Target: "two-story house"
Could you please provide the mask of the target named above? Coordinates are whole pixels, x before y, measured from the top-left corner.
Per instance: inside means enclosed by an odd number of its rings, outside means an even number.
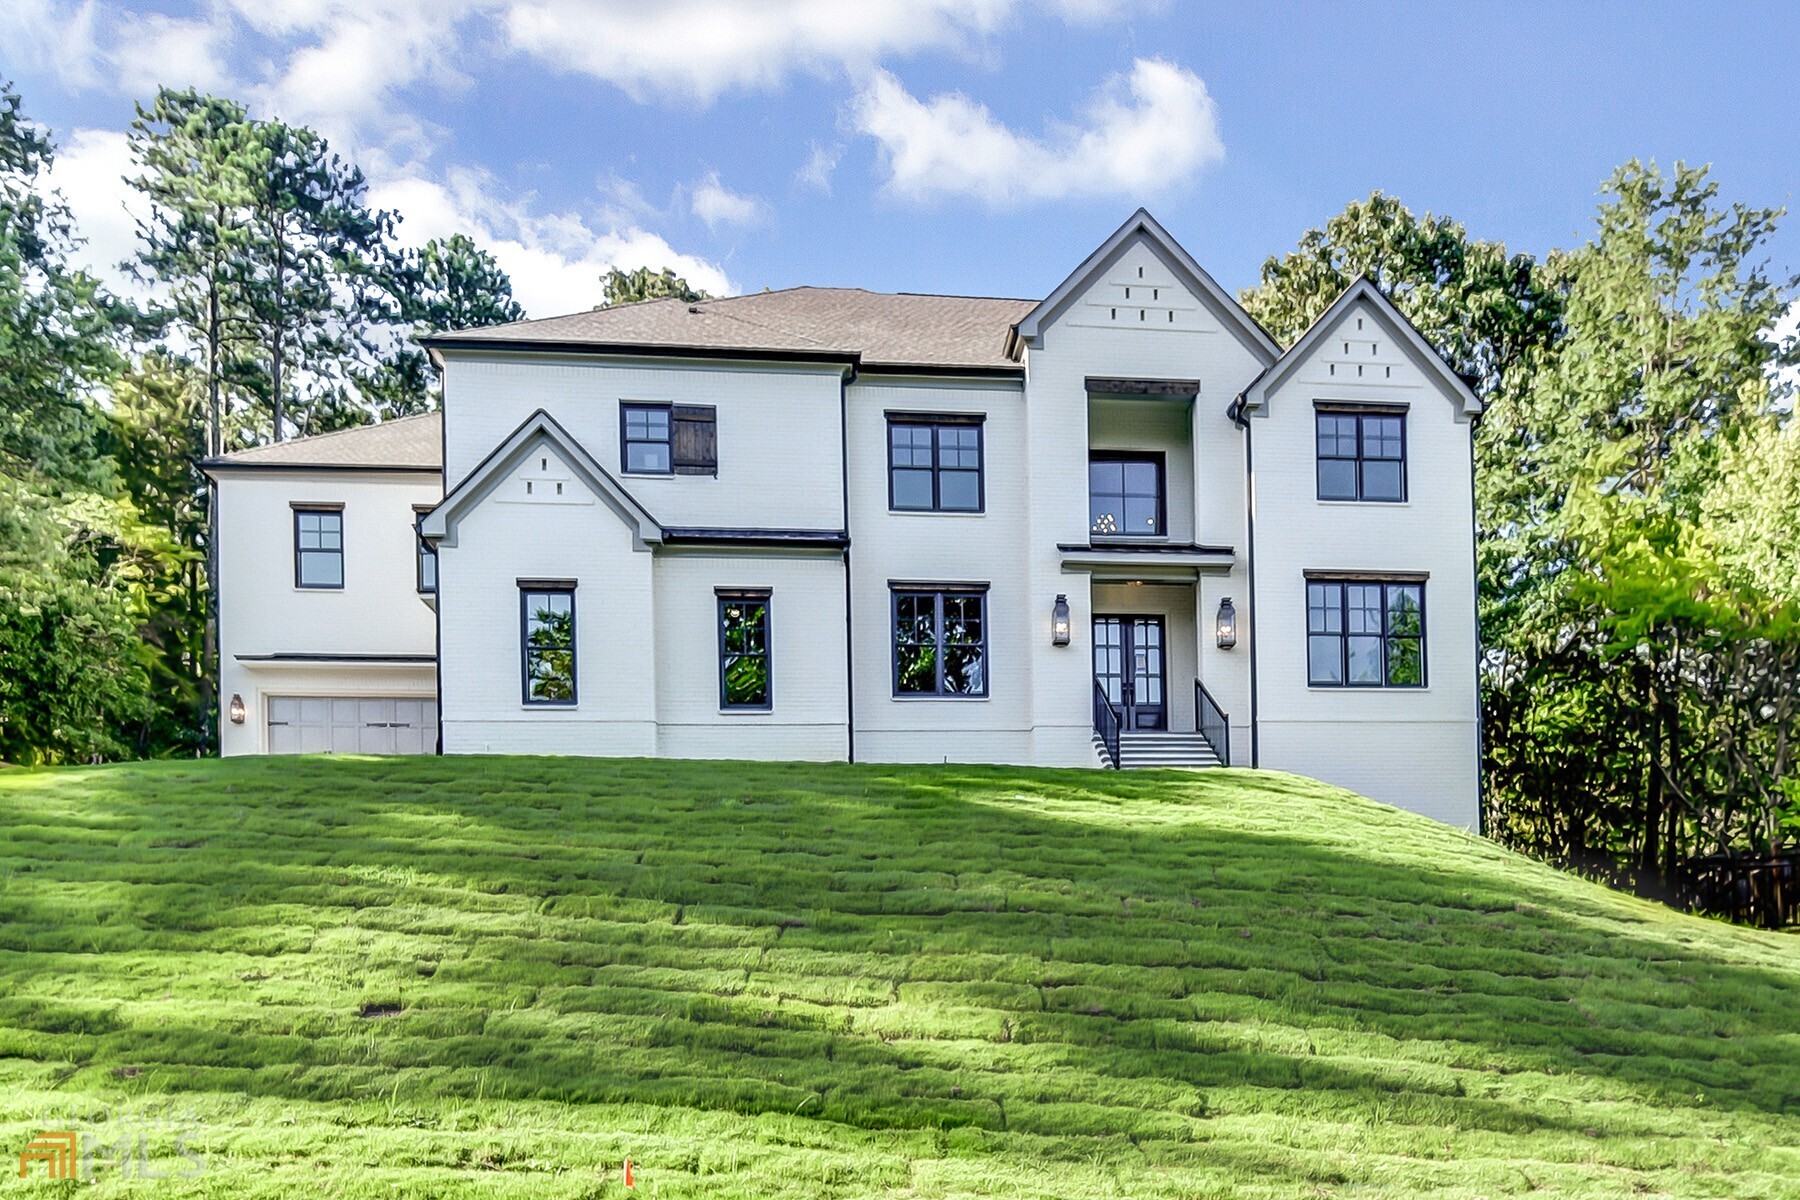
[[[208,465],[219,486],[226,752],[312,748],[1061,765],[1262,765],[1324,778],[1458,825],[1476,824],[1479,768],[1471,437],[1480,402],[1374,286],[1359,281],[1285,351],[1144,211],[1138,212],[1042,301],[800,288],[698,303],[664,300],[438,336],[427,343],[444,379],[442,420],[434,416],[230,455]],[[435,698],[439,730],[423,744],[366,732],[433,715],[406,704]]]

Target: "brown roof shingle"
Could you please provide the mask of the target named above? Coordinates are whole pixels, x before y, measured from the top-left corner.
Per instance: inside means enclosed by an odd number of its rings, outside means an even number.
[[[694,303],[665,299],[440,335],[426,341],[440,347],[500,344],[643,346],[659,348],[859,356],[865,366],[1017,368],[1005,352],[1007,330],[1036,306],[1033,300],[908,294],[883,294],[848,288],[799,287]]]
[[[396,468],[442,470],[442,414],[432,412],[345,430],[294,439],[228,453],[208,461],[207,466]]]

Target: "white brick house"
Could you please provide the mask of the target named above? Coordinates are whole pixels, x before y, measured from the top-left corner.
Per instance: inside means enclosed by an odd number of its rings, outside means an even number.
[[[207,464],[220,490],[223,694],[243,701],[221,736],[226,754],[308,749],[983,762],[1078,766],[1229,762],[1312,774],[1458,825],[1475,825],[1479,768],[1471,440],[1480,402],[1373,286],[1359,281],[1291,348],[1278,347],[1158,224],[1140,210],[1042,302],[801,288],[688,305],[672,299],[434,337],[428,345],[444,376],[443,414],[230,455]],[[412,737],[406,721],[442,713],[436,736]]]

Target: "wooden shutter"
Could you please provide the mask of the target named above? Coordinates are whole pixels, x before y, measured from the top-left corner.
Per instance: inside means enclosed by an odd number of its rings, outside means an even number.
[[[711,406],[695,406],[677,405],[672,407],[671,440],[672,467],[675,474],[717,475],[716,409]]]

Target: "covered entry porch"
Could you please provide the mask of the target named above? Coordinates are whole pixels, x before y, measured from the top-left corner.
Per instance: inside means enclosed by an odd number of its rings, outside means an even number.
[[[1230,765],[1230,716],[1204,681],[1203,647],[1214,644],[1219,635],[1217,616],[1207,611],[1201,580],[1204,572],[1217,576],[1230,570],[1231,551],[1197,546],[1170,547],[1165,544],[1154,547],[1064,546],[1065,569],[1088,575],[1087,624],[1096,750],[1107,767]]]

